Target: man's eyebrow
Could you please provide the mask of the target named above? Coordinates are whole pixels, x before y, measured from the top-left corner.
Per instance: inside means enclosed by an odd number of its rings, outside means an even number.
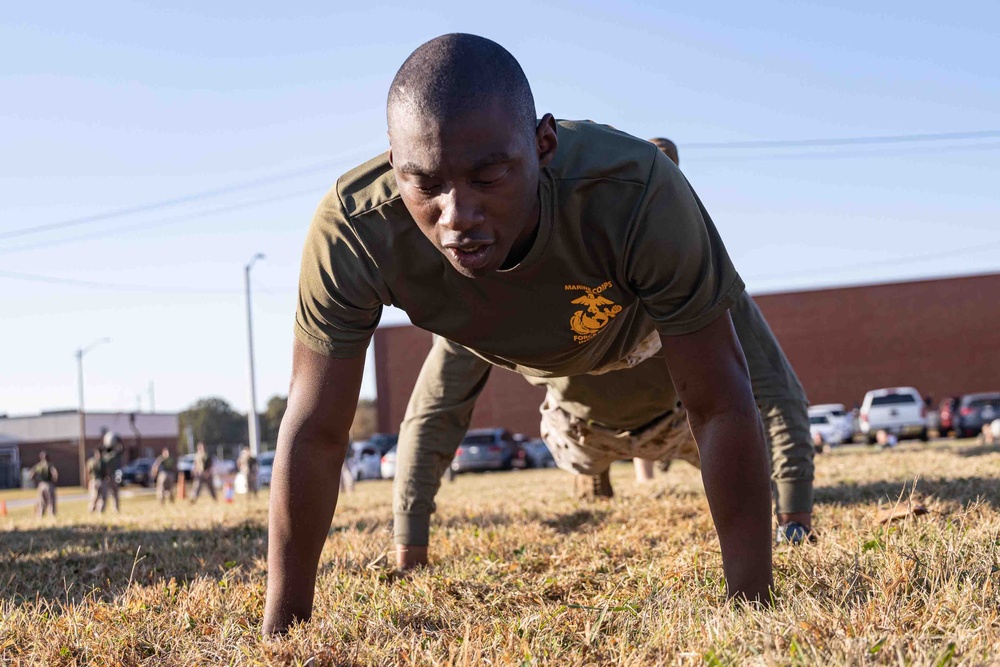
[[[428,176],[432,175],[422,167],[412,162],[406,162],[399,167],[399,171],[405,174],[423,176]]]
[[[473,170],[477,170],[498,164],[506,163],[511,161],[511,157],[506,152],[494,152],[477,161],[473,165]]]

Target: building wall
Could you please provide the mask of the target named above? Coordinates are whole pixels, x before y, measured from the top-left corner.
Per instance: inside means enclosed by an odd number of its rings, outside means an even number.
[[[839,402],[850,407],[861,402],[865,392],[875,388],[906,385],[939,399],[947,395],[1000,389],[1000,274],[761,295],[754,297],[814,403]],[[432,342],[431,334],[412,326],[379,328],[375,335],[376,375],[380,431],[397,432],[419,370]],[[474,412],[473,427],[501,426],[533,436],[538,434],[538,407],[545,392],[513,373],[495,367]]]
[[[374,336],[378,417],[379,432],[396,433],[404,416],[409,398],[424,360],[432,345],[433,335],[414,326],[379,327]],[[537,437],[539,430],[539,409],[545,390],[529,384],[518,374],[499,368],[492,368],[489,379],[478,400],[473,414],[471,428],[502,426],[514,432]]]
[[[804,384],[812,403],[840,402],[850,406],[860,404],[867,390],[895,386],[913,386],[937,400],[949,395],[1000,389],[1000,317],[997,305],[1000,300],[1000,273],[977,276],[765,295],[754,297]]]
[[[132,416],[134,416],[134,425],[143,437],[177,437],[179,430],[179,416],[175,413],[112,413],[110,412],[87,412],[85,419],[86,438],[99,438],[106,431],[118,432],[122,437],[130,437],[134,434]],[[33,442],[58,440],[68,437],[79,438],[79,413],[76,409],[56,412],[47,412],[37,415],[6,417],[0,418],[0,433],[20,441]]]

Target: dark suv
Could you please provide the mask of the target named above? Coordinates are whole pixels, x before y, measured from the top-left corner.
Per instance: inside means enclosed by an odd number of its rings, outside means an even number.
[[[151,485],[154,481],[151,476],[151,469],[155,459],[151,458],[140,458],[118,470],[115,473],[115,477],[118,484],[123,485],[131,483],[146,487]]]
[[[369,438],[365,444],[373,448],[379,452],[379,456],[383,456],[396,446],[399,438],[398,434],[390,434],[376,433]]]
[[[987,393],[969,394],[962,396],[958,403],[957,410],[953,417],[954,423],[954,429],[957,437],[974,437],[981,431],[984,424],[988,424],[995,420],[1000,418],[1000,391]]]
[[[451,467],[454,472],[463,472],[493,470],[510,470],[513,466],[515,452],[517,448],[513,436],[508,430],[500,428],[491,429],[476,429],[468,431],[465,437],[457,449]]]

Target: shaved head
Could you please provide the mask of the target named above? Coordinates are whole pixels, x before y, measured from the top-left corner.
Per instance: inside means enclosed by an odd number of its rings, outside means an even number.
[[[676,164],[679,165],[679,158],[677,146],[673,141],[665,138],[658,137],[648,140],[655,145]]]
[[[500,103],[509,114],[512,126],[530,136],[534,135],[537,120],[532,92],[522,69],[514,57],[500,45],[488,39],[470,34],[456,33],[440,36],[418,47],[402,65],[390,86],[387,103],[387,117],[389,133],[391,138],[396,118],[402,113],[443,124]]]

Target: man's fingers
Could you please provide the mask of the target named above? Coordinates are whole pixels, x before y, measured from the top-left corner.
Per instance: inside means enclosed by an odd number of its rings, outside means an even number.
[[[397,567],[401,570],[408,570],[420,566],[426,565],[428,561],[428,550],[426,546],[397,545],[396,550],[396,555]]]

